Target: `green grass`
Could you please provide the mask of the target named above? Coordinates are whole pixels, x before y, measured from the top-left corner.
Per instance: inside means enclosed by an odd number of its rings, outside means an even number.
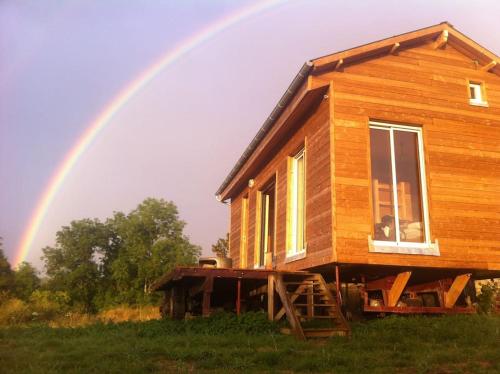
[[[221,316],[184,322],[168,321],[155,321],[113,324],[99,324],[78,328],[51,328],[43,325],[0,329],[0,373],[133,373],[156,372],[271,372],[396,373],[489,373],[500,372],[500,317],[478,315],[439,317],[394,317],[353,324],[353,339],[338,338],[300,342],[289,336],[279,335],[276,326],[267,322],[263,315],[251,314],[242,318]]]

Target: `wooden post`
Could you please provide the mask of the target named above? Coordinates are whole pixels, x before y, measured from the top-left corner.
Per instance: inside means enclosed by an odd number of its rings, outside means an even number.
[[[312,318],[314,314],[314,296],[313,294],[314,290],[314,286],[311,282],[311,285],[308,285],[307,294],[307,316],[310,318]]]
[[[185,291],[183,285],[177,285],[172,288],[172,317],[175,319],[183,319],[185,316],[186,307],[185,309]]]
[[[213,277],[209,276],[204,284],[203,294],[202,311],[202,316],[207,318],[210,314],[211,300],[211,296],[213,289]]]
[[[238,316],[240,315],[241,303],[241,278],[238,278],[237,281],[237,291],[236,308],[236,312]]]
[[[337,302],[339,307],[343,306],[342,305],[342,298],[340,288],[340,275],[339,266],[337,265],[335,265],[335,272],[336,286]]]
[[[274,292],[275,278],[274,274],[269,274],[268,277],[268,284],[267,288],[268,298],[268,319],[271,321],[275,320],[274,319],[274,308],[275,304],[274,299]]]

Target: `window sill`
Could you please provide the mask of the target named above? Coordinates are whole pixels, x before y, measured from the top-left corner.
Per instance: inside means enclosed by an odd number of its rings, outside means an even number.
[[[288,263],[296,261],[302,259],[306,257],[306,250],[303,250],[293,255],[287,255],[285,259],[285,263]]]
[[[489,107],[488,103],[485,101],[477,101],[469,100],[469,104],[475,106],[485,107]]]
[[[423,255],[434,256],[440,256],[439,245],[437,240],[433,243],[423,243],[420,245],[405,245],[402,243],[398,245],[397,243],[393,242],[389,242],[386,244],[380,244],[380,242],[375,243],[371,238],[370,235],[368,239],[369,243],[369,252],[374,253],[399,254]]]

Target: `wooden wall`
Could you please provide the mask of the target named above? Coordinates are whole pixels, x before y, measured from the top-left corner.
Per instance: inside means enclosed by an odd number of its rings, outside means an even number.
[[[256,250],[257,192],[272,178],[276,176],[276,258],[279,269],[296,270],[330,262],[332,258],[332,213],[331,190],[329,124],[329,100],[324,99],[309,112],[302,121],[298,130],[284,144],[280,145],[263,169],[254,177],[255,183],[254,187],[244,189],[231,203],[230,255],[233,260],[233,267],[240,267],[241,211],[241,201],[244,196],[248,196],[249,200],[248,243],[248,267],[253,267],[255,262],[254,254]],[[286,218],[287,196],[288,158],[301,148],[304,143],[306,151],[306,228],[307,258],[285,263],[286,251]]]
[[[333,82],[334,102],[332,135],[334,152],[335,246],[339,262],[350,263],[489,269],[500,269],[500,77],[477,69],[473,61],[450,46],[435,51],[430,43],[351,66],[346,66],[342,71],[328,72],[314,78],[317,83]],[[371,119],[422,126],[423,132],[430,215],[430,228],[432,241],[438,240],[441,256],[384,254],[368,252],[368,237],[372,229],[370,193],[369,134],[368,123]],[[486,88],[488,108],[469,105],[467,79],[483,81]]]

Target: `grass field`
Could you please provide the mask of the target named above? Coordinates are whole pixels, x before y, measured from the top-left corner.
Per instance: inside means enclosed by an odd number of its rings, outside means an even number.
[[[275,325],[268,323],[263,315],[251,314],[239,319],[226,315],[184,322],[154,320],[143,322],[111,324],[97,324],[76,328],[52,328],[45,325],[4,328],[0,329],[0,373],[77,373],[210,372],[285,372],[383,373],[500,373],[500,317],[475,315],[469,316],[427,317],[394,317],[353,324],[353,339],[338,338],[300,342],[289,336],[280,335]]]

